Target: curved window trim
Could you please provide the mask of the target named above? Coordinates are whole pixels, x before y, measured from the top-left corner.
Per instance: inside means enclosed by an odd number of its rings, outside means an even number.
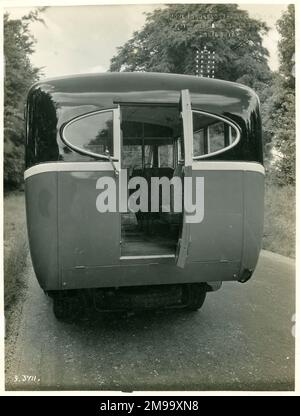
[[[73,150],[81,154],[93,157],[98,159],[102,159],[109,160],[109,157],[106,155],[96,153],[86,150],[71,143],[65,138],[64,133],[65,129],[70,125],[79,120],[93,116],[97,114],[111,112],[113,117],[113,141],[115,146],[115,136],[116,120],[118,121],[117,113],[119,110],[119,108],[111,108],[109,109],[99,110],[90,112],[76,117],[72,119],[62,126],[60,135],[63,142],[69,147]],[[113,161],[117,161],[120,159],[116,155],[112,155],[111,158]],[[114,152],[115,154],[115,149]]]
[[[236,132],[237,136],[233,143],[217,151],[210,153],[198,156],[193,156],[193,160],[198,161],[196,160],[206,159],[213,156],[226,152],[237,145],[239,142],[241,138],[241,133],[239,127],[231,121],[226,118],[217,115],[202,111],[198,110],[193,110],[192,108],[192,113],[197,113],[212,117],[213,118],[217,119],[226,123],[232,127]]]

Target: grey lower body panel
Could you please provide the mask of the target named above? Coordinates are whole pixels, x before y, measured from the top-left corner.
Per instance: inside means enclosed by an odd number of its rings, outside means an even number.
[[[173,259],[173,264],[163,263],[135,264],[126,265],[121,263],[119,266],[105,267],[92,267],[64,270],[62,274],[62,287],[57,289],[74,289],[129,286],[175,284],[210,282],[237,280],[240,267],[240,262],[230,262],[226,263],[218,262],[194,262],[186,265],[185,269],[180,269],[175,265]]]

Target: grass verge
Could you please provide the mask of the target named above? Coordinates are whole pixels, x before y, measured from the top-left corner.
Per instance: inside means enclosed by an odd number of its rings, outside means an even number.
[[[295,201],[295,187],[291,186],[287,186],[279,187],[275,185],[271,185],[267,184],[265,191],[265,214],[264,225],[263,248],[270,251],[290,257],[295,258],[295,248],[296,220],[295,215],[296,210]]]
[[[23,272],[27,263],[28,253],[27,233],[26,226],[24,192],[13,192],[15,193],[10,193],[4,197],[4,299],[6,316],[6,320],[8,319],[10,310],[18,299],[18,297],[22,289],[26,287],[26,282],[23,277],[24,273]]]

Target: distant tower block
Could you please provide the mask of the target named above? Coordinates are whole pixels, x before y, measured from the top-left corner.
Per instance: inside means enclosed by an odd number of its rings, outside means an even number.
[[[216,77],[215,76],[215,51],[209,51],[205,45],[204,48],[200,50],[198,48],[196,51],[196,56],[195,60],[196,66],[196,76],[212,78]]]

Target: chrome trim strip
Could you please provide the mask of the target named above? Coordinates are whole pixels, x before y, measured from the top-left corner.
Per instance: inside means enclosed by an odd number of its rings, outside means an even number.
[[[209,171],[213,170],[232,171],[246,171],[257,172],[265,175],[265,169],[263,165],[257,162],[250,162],[228,161],[198,161],[194,160],[192,164],[192,171]]]
[[[113,165],[109,162],[97,161],[99,162],[60,162],[44,163],[32,166],[24,172],[24,180],[31,176],[43,173],[52,172],[77,172],[79,171],[84,172],[84,171],[88,172],[93,171],[97,172],[106,171],[113,171]]]
[[[31,176],[43,173],[52,172],[92,172],[113,171],[113,168],[110,162],[92,162],[52,162],[35,165],[27,169],[24,173],[24,180]],[[224,161],[193,161],[192,168],[195,171],[209,171],[213,170],[228,171],[251,171],[260,173],[264,175],[265,171],[264,167],[259,163],[255,162],[246,162]],[[117,168],[119,169],[119,163],[115,162]]]
[[[156,255],[138,256],[122,256],[121,255],[120,260],[130,260],[147,259],[165,258],[175,258],[175,255],[173,254],[169,254],[171,255]]]

